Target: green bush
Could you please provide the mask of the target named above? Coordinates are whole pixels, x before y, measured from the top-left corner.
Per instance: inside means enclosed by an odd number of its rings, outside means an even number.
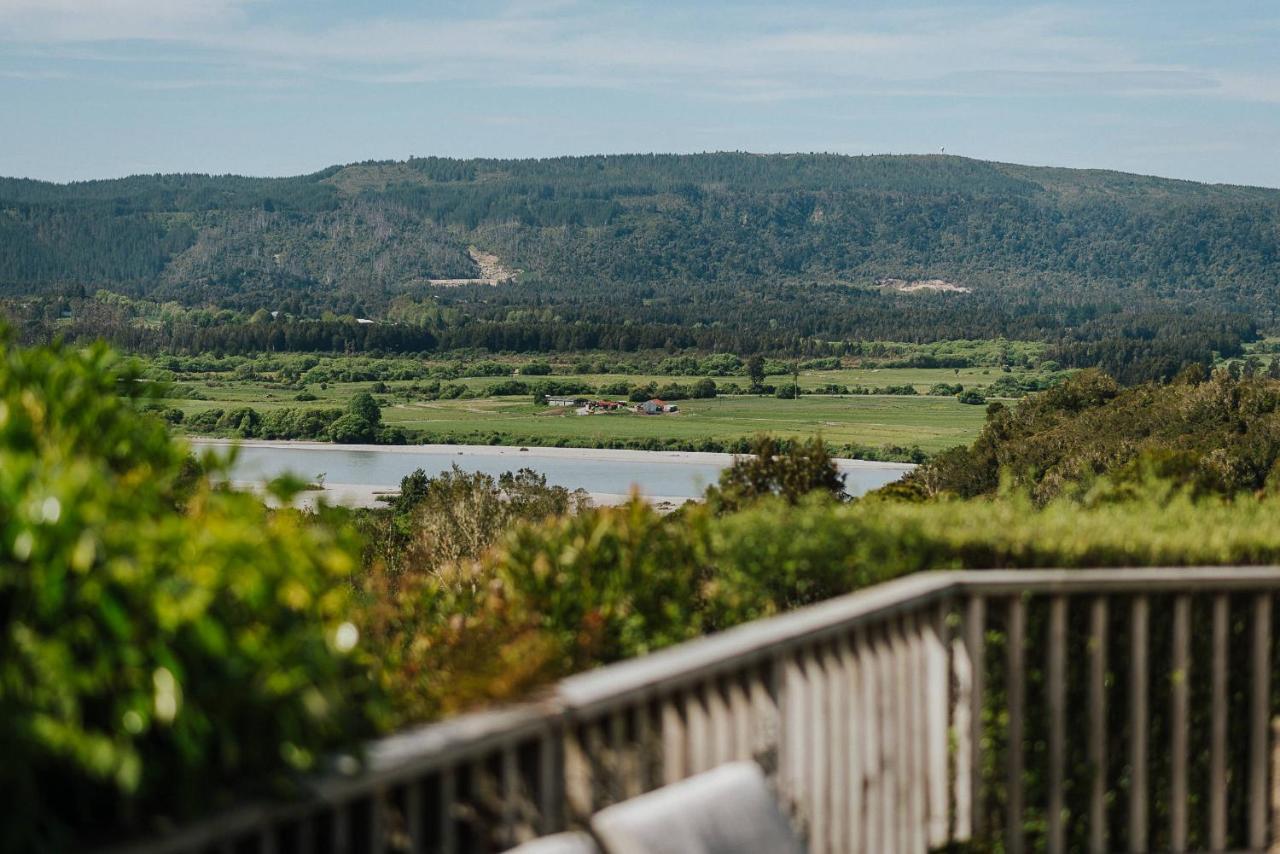
[[[521,524],[501,538],[501,545],[474,562],[466,561],[432,571],[371,574],[367,608],[362,611],[362,635],[367,638],[380,685],[396,699],[392,708],[398,722],[409,723],[459,711],[475,704],[517,697],[539,684],[603,662],[615,661],[697,636],[702,630],[697,603],[701,574],[696,560],[698,532],[685,518],[663,517],[638,499],[625,507],[593,509],[532,524]]]
[[[371,443],[376,440],[376,426],[355,413],[348,412],[340,417],[331,424],[328,431],[328,438],[335,443],[348,444]]]
[[[367,392],[360,392],[353,396],[348,405],[348,412],[376,427],[381,421],[380,407],[372,395]]]
[[[790,503],[795,503],[805,496],[817,492],[840,497],[844,492],[844,477],[838,470],[827,446],[818,438],[783,445],[770,436],[759,436],[752,440],[747,454],[734,460],[733,464],[722,472],[716,485],[706,491],[707,504],[718,512],[728,512],[739,509],[763,497],[778,496]]]
[[[450,469],[432,477],[420,468],[402,479],[399,495],[390,501],[391,514],[370,525],[367,552],[383,560],[383,568],[398,576],[401,572],[434,573],[447,564],[476,558],[519,520],[534,521],[578,511],[591,503],[586,492],[548,484],[545,476],[527,467],[495,477],[481,472],[466,472],[454,464]]]
[[[497,383],[491,384],[486,391],[486,396],[505,396],[528,395],[530,388],[528,384],[517,380],[509,379]]]
[[[813,492],[790,503],[777,495],[746,503],[734,512],[716,515],[711,505],[690,505],[663,518],[641,501],[518,526],[487,554],[419,576],[367,612],[373,659],[381,663],[380,678],[408,720],[456,711],[478,703],[519,696],[542,682],[859,589],[904,574],[928,569],[1246,564],[1280,562],[1280,499],[1243,496],[1231,501],[1198,499],[1164,481],[1130,477],[1081,500],[1061,499],[1041,507],[1023,492],[1008,492],[989,499],[910,502],[872,498],[841,504]]]
[[[681,519],[664,518],[644,502],[636,501],[613,511],[591,510],[575,515],[551,519],[541,526],[518,526],[492,560],[491,568],[522,613],[553,637],[561,672],[571,672],[601,661],[612,661],[637,655],[699,635],[702,631],[694,608],[701,574],[696,557],[697,527]]]
[[[700,559],[712,566],[705,600],[713,613],[706,618],[708,626],[721,627],[769,615],[865,587],[896,576],[929,569],[1271,564],[1280,559],[1280,527],[1274,521],[1280,502],[1248,496],[1233,501],[1199,500],[1165,480],[1126,481],[1118,492],[1101,488],[1084,503],[1063,499],[1039,508],[1024,493],[1007,493],[995,499],[914,503],[873,498],[847,504],[807,500],[793,506],[773,499],[716,520],[710,530],[706,556]]]
[[[687,399],[691,396],[691,391],[689,387],[681,384],[669,383],[658,388],[654,396],[655,398],[671,401],[677,401]]]
[[[75,351],[59,347],[20,349],[5,343],[0,363],[0,658],[0,785],[8,802],[0,831],[0,849],[41,851],[77,847],[75,832],[91,830],[95,844],[117,834],[141,831],[229,802],[233,792],[276,791],[325,752],[346,747],[371,729],[363,701],[370,685],[352,651],[357,635],[350,622],[347,578],[356,565],[357,547],[350,532],[313,523],[294,511],[270,513],[252,496],[212,489],[206,476],[194,472],[183,447],[170,441],[160,420],[139,411],[149,387],[105,348]]]
[[[1236,379],[1222,371],[1205,381],[1198,371],[1184,373],[1177,382],[1121,389],[1111,378],[1095,370],[1083,370],[1046,391],[1028,397],[1013,407],[988,408],[988,421],[972,446],[945,452],[910,476],[926,494],[948,493],[966,497],[995,493],[1003,471],[1042,501],[1086,489],[1097,479],[1150,455],[1189,454],[1194,457],[1194,471],[1186,470],[1193,483],[1224,494],[1277,487],[1271,475],[1280,459],[1280,382],[1261,377]]]

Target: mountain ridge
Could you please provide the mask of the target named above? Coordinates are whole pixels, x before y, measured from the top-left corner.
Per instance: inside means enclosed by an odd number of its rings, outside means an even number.
[[[747,302],[760,323],[790,323],[797,298],[822,308],[835,335],[841,311],[864,318],[881,303],[900,312],[942,300],[965,301],[972,316],[984,305],[1026,313],[1107,312],[1152,300],[1171,309],[1240,312],[1273,327],[1280,288],[1280,190],[1091,170],[998,163],[946,155],[721,154],[605,155],[529,159],[420,158],[335,165],[306,175],[281,178],[176,174],[65,183],[0,178],[0,293],[13,298],[108,289],[136,297],[249,310],[281,308],[299,315],[328,309],[375,317],[401,298],[463,303],[490,318],[512,311],[547,310],[564,320],[718,323]],[[431,281],[482,279],[472,248],[522,274],[497,286],[432,287]],[[947,280],[971,292],[882,294],[874,283],[882,279]]]
[[[763,152],[716,150],[693,153],[649,152],[622,152],[610,154],[570,155],[503,158],[436,156],[413,156],[403,159],[377,159],[331,164],[313,171],[284,175],[255,175],[233,172],[218,173],[198,172],[142,172],[109,178],[93,178],[62,181],[21,176],[0,175],[0,185],[9,182],[68,188],[160,178],[209,178],[269,182],[328,176],[338,171],[361,165],[393,166],[433,160],[459,163],[536,164],[609,158],[677,158],[690,159],[730,156],[789,159],[818,157],[849,160],[896,159],[933,159],[984,164],[1005,170],[1078,175],[1113,176],[1120,178],[1172,183],[1185,186],[1280,193],[1280,187],[1226,182],[1205,181],[1151,173],[1132,172],[1104,167],[1078,167],[1026,164],[1013,161],[989,160],[961,155],[930,153],[888,154],[841,154],[821,152]]]

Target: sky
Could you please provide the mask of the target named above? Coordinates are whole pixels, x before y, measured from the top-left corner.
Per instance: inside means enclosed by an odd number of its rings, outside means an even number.
[[[1043,4],[1003,2],[794,2],[499,0],[432,2],[386,0],[0,0],[0,174],[64,181],[158,172],[300,175],[335,163],[420,156],[540,157],[567,154],[741,150],[757,152],[945,153],[1029,164],[1113,169],[1197,180],[1280,187],[1280,2],[1180,0]]]

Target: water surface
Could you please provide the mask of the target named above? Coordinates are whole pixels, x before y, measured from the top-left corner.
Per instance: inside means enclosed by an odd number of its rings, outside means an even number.
[[[388,446],[252,443],[241,446],[232,474],[233,480],[258,482],[288,472],[309,480],[323,480],[326,485],[355,484],[387,489],[397,489],[402,478],[420,467],[432,476],[447,470],[454,464],[467,471],[497,475],[527,467],[546,475],[548,483],[600,494],[626,494],[635,486],[645,495],[678,498],[698,497],[732,460],[732,455],[633,451],[615,451],[474,446]],[[849,493],[858,495],[899,478],[911,465],[843,461],[839,462]],[[226,443],[195,440],[194,445],[222,445]]]

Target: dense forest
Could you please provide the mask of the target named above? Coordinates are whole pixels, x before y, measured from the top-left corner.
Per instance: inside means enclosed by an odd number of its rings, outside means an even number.
[[[65,184],[0,178],[0,292],[19,327],[47,330],[51,317],[90,329],[113,328],[92,295],[104,290],[138,300],[272,314],[276,324],[166,322],[110,336],[127,347],[178,350],[385,350],[399,352],[475,347],[498,351],[632,350],[669,347],[707,350],[817,352],[811,342],[1006,337],[1052,342],[1063,364],[1102,364],[1117,375],[1164,376],[1191,360],[1203,362],[1276,325],[1276,284],[1280,279],[1280,191],[1202,184],[1106,172],[1023,167],[941,156],[721,155],[605,156],[522,161],[421,159],[336,166],[308,176],[273,179],[194,175],[158,175]],[[940,279],[954,290],[902,290],[908,282]],[[374,320],[380,328],[352,331],[356,318]]]

